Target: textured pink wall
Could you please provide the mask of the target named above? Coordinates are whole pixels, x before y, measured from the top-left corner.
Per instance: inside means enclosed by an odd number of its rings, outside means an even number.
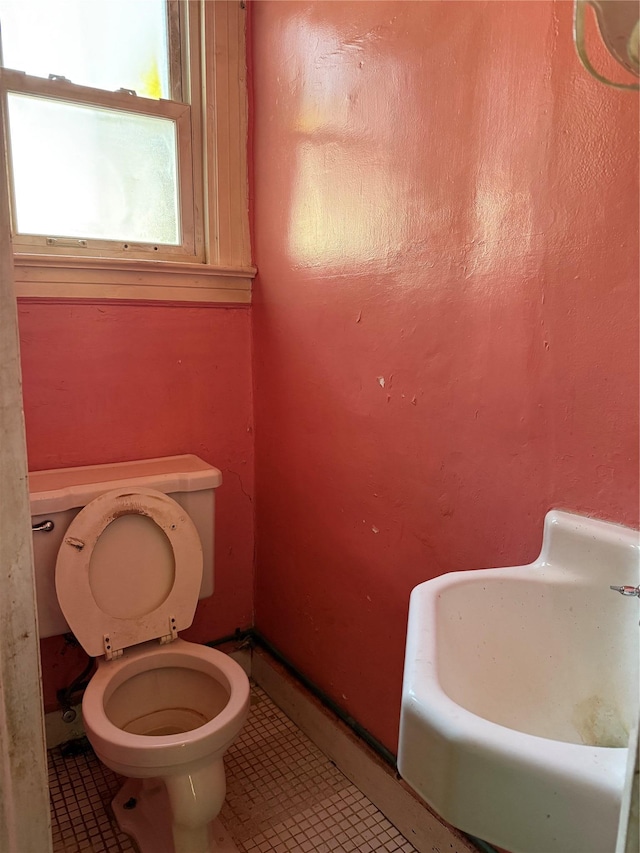
[[[216,571],[214,596],[200,603],[193,627],[182,635],[198,642],[211,640],[252,625],[253,567],[253,447],[250,350],[250,316],[248,308],[193,307],[160,305],[21,301],[19,319],[28,453],[30,470],[118,461],[194,452],[223,471],[223,484],[216,492]],[[64,686],[83,669],[83,655],[55,638],[43,642],[43,670],[46,707],[55,707],[55,689]]]
[[[569,2],[260,2],[253,3],[254,203],[255,252],[259,273],[254,306],[258,576],[256,610],[257,629],[390,749],[396,745],[408,595],[414,584],[448,570],[527,563],[538,553],[544,514],[553,506],[638,526],[638,290],[637,97],[605,88],[583,72],[573,53]]]

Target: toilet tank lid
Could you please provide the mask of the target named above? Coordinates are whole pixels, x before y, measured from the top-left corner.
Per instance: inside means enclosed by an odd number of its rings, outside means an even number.
[[[213,489],[222,483],[222,472],[194,455],[186,454],[175,456],[125,462],[29,472],[31,515],[35,516],[84,506],[103,492],[126,486],[152,488],[166,494]]]

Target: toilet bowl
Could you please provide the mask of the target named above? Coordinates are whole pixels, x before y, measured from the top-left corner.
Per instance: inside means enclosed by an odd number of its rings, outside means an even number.
[[[85,651],[98,659],[97,671],[88,684],[82,706],[85,732],[100,761],[128,780],[112,804],[121,829],[134,836],[142,853],[207,853],[237,849],[216,820],[226,795],[223,755],[241,731],[249,709],[249,681],[239,664],[219,651],[181,639],[177,634],[191,624],[203,585],[203,559],[199,531],[182,504],[147,484],[174,486],[204,528],[213,525],[213,511],[197,512],[197,494],[184,499],[185,493],[209,492],[220,483],[220,473],[193,457],[178,457],[135,464],[147,475],[127,480],[120,466],[95,466],[58,472],[40,472],[48,475],[46,497],[34,498],[39,475],[32,482],[32,509],[50,507],[49,519],[58,524],[55,586],[61,613]],[[71,504],[84,504],[71,520],[65,514]],[[197,472],[171,470],[196,466]],[[38,552],[36,548],[36,583],[38,583]]]
[[[162,647],[152,641],[126,651],[119,659],[110,661],[98,660],[98,667],[85,692],[82,707],[85,730],[97,757],[115,772],[132,780],[147,780],[148,786],[128,783],[114,801],[114,811],[122,828],[134,836],[144,853],[161,853],[172,848],[167,843],[172,834],[176,853],[234,849],[228,842],[214,844],[211,837],[214,822],[224,802],[226,790],[222,757],[239,733],[246,719],[249,703],[249,682],[238,663],[219,651],[179,639]],[[167,832],[165,804],[167,798],[173,818],[173,826]],[[163,784],[166,797],[157,796],[157,780]]]

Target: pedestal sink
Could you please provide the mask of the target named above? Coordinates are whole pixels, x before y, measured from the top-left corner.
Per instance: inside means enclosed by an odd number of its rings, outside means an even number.
[[[398,767],[401,775],[443,818],[464,831],[516,853],[612,853],[615,847],[630,735],[638,717],[638,599],[618,595],[609,585],[638,586],[640,551],[638,531],[556,510],[546,515],[541,556],[528,566],[450,573],[416,586],[411,595],[403,688]]]

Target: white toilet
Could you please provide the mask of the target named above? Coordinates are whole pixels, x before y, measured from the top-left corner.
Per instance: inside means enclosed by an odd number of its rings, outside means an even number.
[[[225,799],[225,778],[222,757],[242,729],[249,708],[249,682],[241,666],[220,651],[179,639],[178,632],[191,625],[198,599],[213,592],[214,489],[221,483],[221,473],[193,455],[133,462],[30,473],[30,485],[40,637],[54,636],[71,630],[88,654],[98,659],[98,667],[85,692],[82,708],[85,731],[98,757],[108,767],[129,779],[112,803],[120,826],[135,838],[143,853],[205,853],[236,850],[216,818]]]

